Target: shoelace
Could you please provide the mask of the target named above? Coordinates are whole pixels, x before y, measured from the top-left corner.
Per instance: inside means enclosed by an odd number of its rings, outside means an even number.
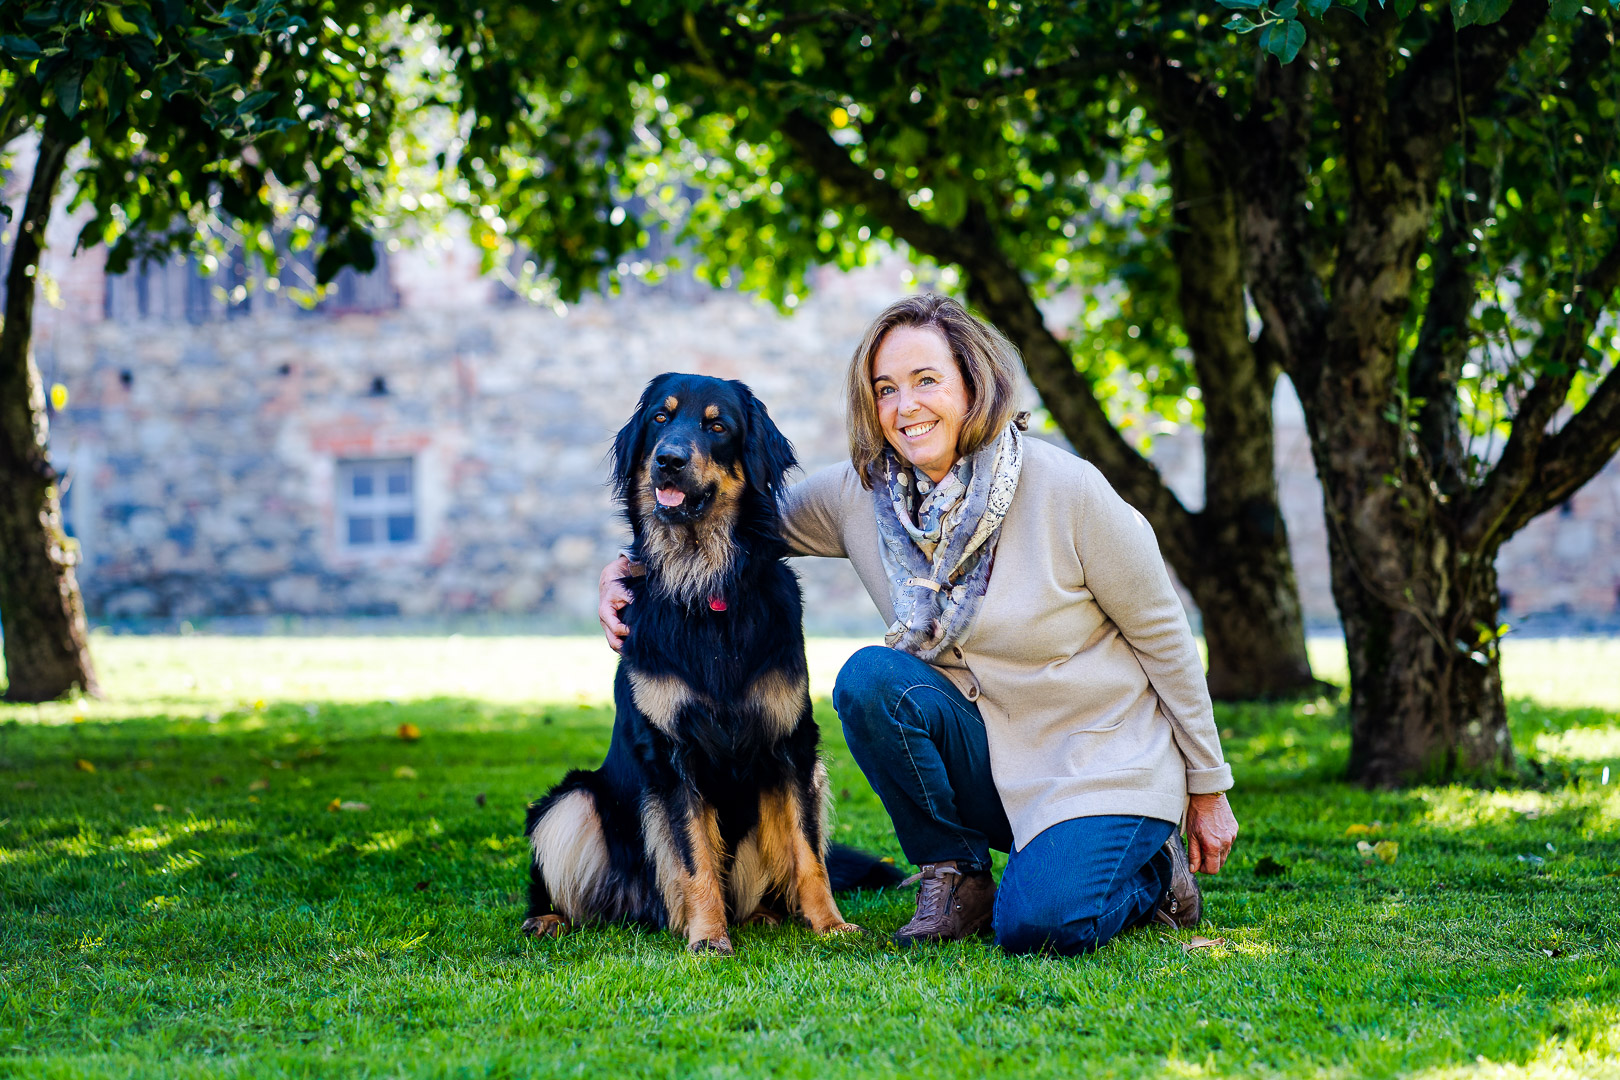
[[[948,902],[953,886],[942,875],[949,874],[961,877],[961,871],[953,867],[928,866],[918,873],[902,881],[902,887],[921,883],[917,911],[917,915],[931,915],[944,907]]]

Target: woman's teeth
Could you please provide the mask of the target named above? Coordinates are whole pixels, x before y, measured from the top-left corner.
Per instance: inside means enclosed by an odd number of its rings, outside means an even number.
[[[905,436],[913,439],[918,438],[926,434],[930,431],[938,424],[937,420],[902,428],[902,431]]]

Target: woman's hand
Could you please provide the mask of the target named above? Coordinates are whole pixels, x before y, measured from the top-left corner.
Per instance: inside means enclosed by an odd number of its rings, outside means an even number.
[[[1237,822],[1224,793],[1190,795],[1186,821],[1189,865],[1192,871],[1210,874],[1218,873],[1228,856],[1239,830]]]
[[[599,580],[599,621],[603,629],[609,645],[617,654],[621,649],[630,629],[619,619],[619,612],[632,601],[631,593],[622,583],[623,578],[631,575],[633,565],[627,557],[621,555],[605,567]]]

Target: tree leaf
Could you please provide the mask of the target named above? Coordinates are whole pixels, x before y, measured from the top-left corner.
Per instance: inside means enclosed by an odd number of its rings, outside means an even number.
[[[1324,13],[1332,6],[1332,0],[1303,0],[1303,5],[1306,13],[1313,18],[1321,18]]]
[[[1468,0],[1466,7],[1466,16],[1469,25],[1490,25],[1500,21],[1512,4],[1513,0]]]
[[[44,55],[38,44],[30,38],[10,35],[0,36],[0,49],[11,56],[21,59],[37,59]]]
[[[1241,14],[1234,14],[1222,28],[1227,30],[1234,31],[1240,34],[1247,34],[1258,28],[1257,24]]]
[[[1259,10],[1262,6],[1262,0],[1217,0],[1221,5],[1229,9],[1242,10]]]
[[[1583,0],[1552,0],[1550,7],[1551,17],[1555,20],[1563,22],[1573,21],[1580,13],[1583,5]],[[1611,0],[1612,5],[1616,0]]]
[[[1306,33],[1302,24],[1296,19],[1285,19],[1271,25],[1271,32],[1265,43],[1265,48],[1274,55],[1284,64],[1291,63],[1306,40]]]

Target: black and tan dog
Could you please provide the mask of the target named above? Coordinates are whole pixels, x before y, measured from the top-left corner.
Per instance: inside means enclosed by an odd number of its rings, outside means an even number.
[[[887,884],[899,877],[892,867],[848,848],[834,849],[828,870],[826,771],[817,754],[818,731],[808,698],[799,583],[784,562],[775,501],[784,475],[797,464],[790,445],[743,383],[670,373],[653,379],[614,445],[614,484],[634,532],[633,552],[646,574],[626,581],[635,600],[623,614],[629,629],[615,683],[616,721],[607,758],[598,770],[574,770],[528,811],[527,832],[532,848],[530,906],[523,930],[542,936],[594,921],[633,922],[685,933],[692,952],[732,953],[727,927],[738,920],[799,915],[818,933],[853,931],[833,898],[834,887]]]

